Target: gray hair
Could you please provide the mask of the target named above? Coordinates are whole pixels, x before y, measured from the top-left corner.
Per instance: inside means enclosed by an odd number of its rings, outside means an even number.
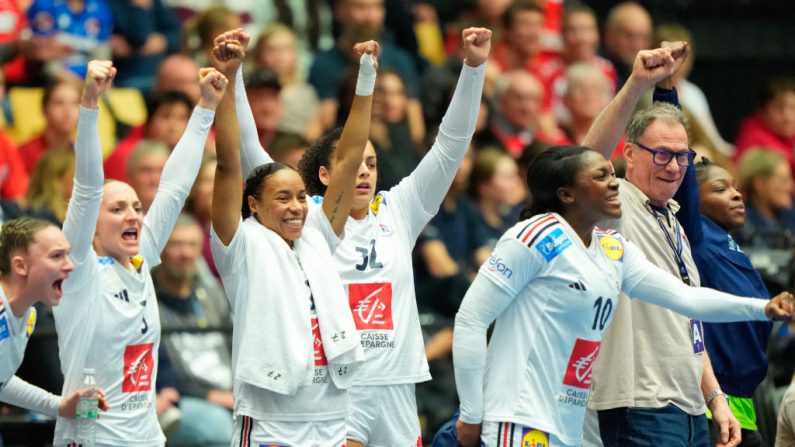
[[[669,103],[655,102],[653,104],[641,110],[634,114],[627,127],[625,133],[627,142],[634,143],[641,137],[649,126],[656,120],[660,120],[670,124],[680,123],[687,132],[688,128],[687,119],[682,111],[678,108]]]
[[[142,158],[154,154],[163,156],[167,159],[171,152],[166,144],[155,140],[147,140],[145,139],[137,144],[127,160],[126,171],[128,176],[135,171]]]

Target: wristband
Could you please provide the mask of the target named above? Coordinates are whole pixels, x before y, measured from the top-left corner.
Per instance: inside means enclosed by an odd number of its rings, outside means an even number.
[[[374,64],[374,57],[370,54],[365,53],[361,56],[360,61],[358,76],[355,93],[358,96],[371,96],[374,91],[376,76],[376,72]]]
[[[709,407],[711,402],[716,398],[720,396],[724,397],[728,404],[728,395],[721,390],[717,389],[712,391],[705,397],[706,406]]]

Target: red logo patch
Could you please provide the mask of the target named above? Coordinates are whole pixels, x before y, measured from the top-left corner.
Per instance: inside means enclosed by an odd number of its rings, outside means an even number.
[[[311,322],[313,337],[314,361],[314,366],[325,366],[328,364],[323,345],[319,327],[318,318],[312,318]]]
[[[391,283],[372,283],[368,284],[351,284],[348,286],[349,292],[349,302],[357,329],[362,330],[372,329],[379,330],[389,330],[393,329],[392,311],[392,288]]]
[[[152,385],[152,375],[154,368],[153,352],[154,343],[146,343],[148,344],[132,345],[126,347],[124,355],[124,366],[122,392],[127,393],[134,392],[147,391],[151,389]]]
[[[598,355],[601,343],[600,341],[591,341],[578,338],[575,343],[563,381],[565,385],[586,389],[590,387],[593,364]]]

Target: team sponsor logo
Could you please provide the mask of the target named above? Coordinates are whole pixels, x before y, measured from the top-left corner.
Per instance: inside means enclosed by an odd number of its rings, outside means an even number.
[[[614,237],[610,236],[603,236],[599,235],[599,242],[603,252],[610,259],[614,261],[623,261],[624,248],[620,240]]]
[[[108,257],[98,257],[97,260],[100,265],[113,265],[115,262],[114,258]]]
[[[548,262],[553,259],[567,248],[572,245],[571,241],[564,233],[562,229],[557,228],[539,242],[536,246],[537,249]]]
[[[114,298],[124,301],[129,303],[129,297],[127,289],[123,289],[117,293],[113,294]]]
[[[369,207],[372,213],[377,216],[380,209],[380,207],[382,203],[386,206],[386,201],[383,195],[379,193],[376,197],[375,196],[371,202],[370,201]]]
[[[362,330],[393,330],[392,305],[392,284],[388,283],[381,283],[350,284],[348,287],[349,293],[349,302],[357,329]]]
[[[573,282],[568,285],[569,288],[580,291],[581,292],[587,292],[587,289],[585,285],[581,280],[576,280],[578,281]]]
[[[154,343],[145,343],[147,344],[131,345],[126,347],[124,355],[124,363],[122,392],[127,393],[146,391],[150,390],[152,386],[152,374],[154,370],[154,364],[153,353]]]
[[[728,249],[732,251],[735,251],[740,253],[744,253],[742,249],[730,235],[726,235],[728,236]]]
[[[314,364],[316,366],[327,366],[328,362],[327,361],[326,355],[323,347],[321,335],[317,318],[311,318],[311,324],[313,336]]]
[[[34,331],[37,319],[37,313],[35,308],[32,308],[26,325],[26,337],[30,337]]]
[[[8,325],[7,318],[6,316],[2,316],[1,318],[0,316],[0,340],[8,339],[10,335],[10,331]]]
[[[512,270],[503,260],[503,259],[492,254],[488,260],[488,270],[494,272],[501,274],[507,278],[511,278],[512,274]]]
[[[577,338],[571,354],[563,381],[564,384],[570,386],[578,388],[587,389],[590,387],[593,365],[598,355],[601,343],[600,341],[590,341]]]
[[[144,263],[144,259],[141,255],[137,255],[129,258],[131,265],[133,266],[137,273],[141,273],[143,264]]]
[[[388,226],[384,224],[379,224],[377,228],[380,235],[385,237],[389,237],[393,235],[394,231]]]
[[[549,438],[548,434],[542,431],[530,428],[524,428],[522,432],[522,436],[521,447],[549,447]]]

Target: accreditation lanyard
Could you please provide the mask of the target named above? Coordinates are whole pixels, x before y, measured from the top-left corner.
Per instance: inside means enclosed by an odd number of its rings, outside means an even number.
[[[671,239],[671,235],[653,208],[651,213],[658,223],[665,237],[668,244],[673,251],[676,262],[678,267],[681,280],[690,287],[691,283],[686,265],[682,257],[683,245],[681,234],[681,228],[677,219],[673,218],[676,243]]]

